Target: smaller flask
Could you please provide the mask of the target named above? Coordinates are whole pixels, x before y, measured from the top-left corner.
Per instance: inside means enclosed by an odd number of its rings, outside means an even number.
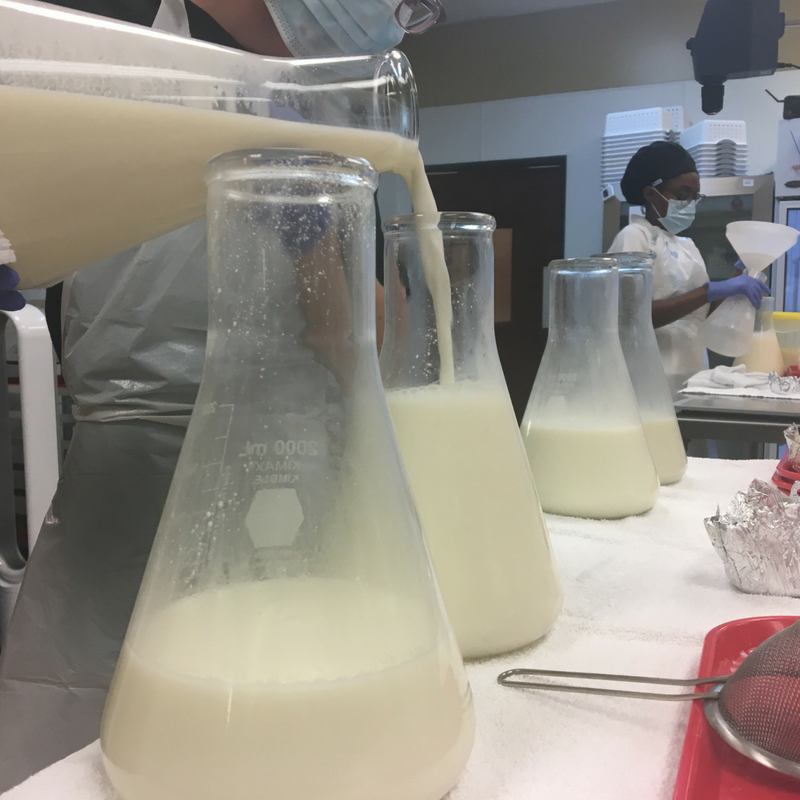
[[[734,361],[735,366],[744,364],[747,372],[762,372],[767,373],[776,372],[782,376],[786,369],[783,356],[774,325],[773,317],[775,301],[773,297],[764,297],[756,314],[755,327],[749,351]]]
[[[470,213],[444,213],[431,216],[407,215],[392,218],[384,224],[386,251],[386,337],[380,359],[382,378],[399,445],[451,624],[464,658],[486,657],[518,648],[545,635],[562,609],[562,593],[549,539],[496,348],[494,329],[492,216]],[[433,235],[442,243],[451,288],[443,302],[453,306],[452,363],[448,369],[446,349],[440,347],[435,312],[443,303],[428,287],[422,267]]]
[[[619,518],[651,510],[658,495],[659,481],[647,443],[619,336],[619,282],[617,262],[612,258],[556,260],[550,264],[550,311],[548,340],[523,419],[522,432],[543,509],[548,513],[591,518]]]
[[[648,444],[662,486],[672,484],[683,478],[687,468],[686,452],[675,413],[672,395],[665,373],[652,320],[653,268],[654,256],[647,253],[615,253],[613,257],[618,261],[620,292],[619,334],[622,348],[631,378]]]

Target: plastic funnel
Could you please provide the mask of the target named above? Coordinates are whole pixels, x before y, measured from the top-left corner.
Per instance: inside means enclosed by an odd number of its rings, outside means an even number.
[[[766,268],[796,244],[800,232],[786,225],[756,221],[738,221],[727,224],[727,238],[745,265],[749,274],[755,276]]]

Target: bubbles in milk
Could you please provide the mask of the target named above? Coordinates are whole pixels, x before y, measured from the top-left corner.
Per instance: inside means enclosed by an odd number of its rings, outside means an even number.
[[[468,757],[474,733],[474,720],[468,686],[459,679],[458,655],[450,641],[436,641],[434,622],[413,599],[354,581],[310,578],[236,584],[184,598],[139,623],[131,644],[125,644],[103,721],[102,747],[107,773],[125,800],[341,800],[439,800],[454,785]]]

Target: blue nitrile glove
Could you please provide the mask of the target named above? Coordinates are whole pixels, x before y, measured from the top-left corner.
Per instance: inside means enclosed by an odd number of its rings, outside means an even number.
[[[17,311],[24,307],[26,303],[22,295],[13,289],[19,284],[19,276],[17,272],[6,264],[0,264],[0,310],[9,311]]]
[[[743,274],[727,280],[707,283],[707,297],[709,303],[736,295],[744,295],[757,310],[760,306],[763,296],[770,294],[769,288],[759,280]]]

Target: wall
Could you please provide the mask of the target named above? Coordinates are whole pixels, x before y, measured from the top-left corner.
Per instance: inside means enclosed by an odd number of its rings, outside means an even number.
[[[601,149],[606,113],[656,106],[684,105],[694,123],[704,119],[700,106],[700,87],[693,81],[629,87],[438,107],[422,109],[420,146],[426,165],[560,155],[567,155],[567,211],[565,252],[568,257],[584,256],[598,251],[601,245],[602,203],[600,195]],[[777,125],[782,116],[782,107],[763,91],[768,88],[779,97],[792,93],[800,94],[800,72],[783,72],[771,77],[732,81],[727,84],[725,108],[720,118],[743,119],[747,121],[751,174],[761,174],[774,170],[777,147]],[[387,182],[381,193],[382,213],[404,210],[405,200],[396,181]]]
[[[693,77],[691,57],[684,46],[696,31],[706,0],[618,0],[597,5],[571,7],[514,17],[440,26],[420,37],[407,36],[401,47],[411,60],[419,86],[422,105],[434,107],[500,99],[689,80]],[[800,64],[800,30],[789,30],[781,41],[780,59]],[[800,0],[782,0],[781,7],[789,19],[800,19]],[[454,5],[460,0],[444,0]]]

